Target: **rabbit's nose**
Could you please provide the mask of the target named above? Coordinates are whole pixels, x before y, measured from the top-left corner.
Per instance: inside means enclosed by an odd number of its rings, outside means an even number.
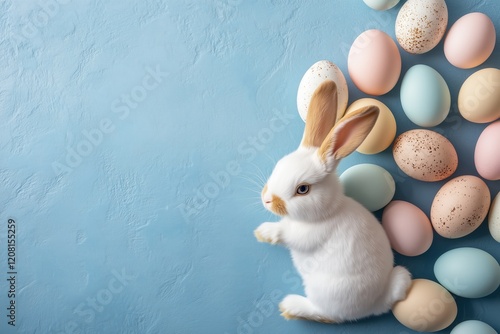
[[[265,196],[263,196],[263,202],[266,204],[271,204],[272,202],[272,197],[267,195]]]

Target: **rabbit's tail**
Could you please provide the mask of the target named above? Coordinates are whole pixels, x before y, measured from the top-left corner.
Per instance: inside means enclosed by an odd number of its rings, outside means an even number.
[[[405,268],[401,266],[397,266],[393,268],[388,281],[386,290],[385,294],[381,298],[380,303],[378,303],[380,309],[374,312],[376,315],[385,313],[390,310],[395,303],[406,298],[407,291],[411,284],[411,275],[409,271]]]

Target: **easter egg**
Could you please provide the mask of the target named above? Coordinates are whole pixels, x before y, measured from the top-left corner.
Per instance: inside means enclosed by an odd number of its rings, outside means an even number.
[[[376,211],[387,205],[392,199],[395,193],[395,182],[390,173],[380,166],[372,164],[360,164],[351,167],[343,172],[340,177],[340,181],[344,189],[345,195],[352,198],[360,203],[366,208],[371,211]]]
[[[448,21],[448,12],[446,4],[444,0],[408,0],[401,8],[397,16],[395,26],[395,31],[396,37],[399,43],[404,50],[412,54],[421,54],[429,51],[437,45],[443,37],[445,33]]]
[[[476,123],[487,123],[492,122],[500,118],[500,70],[493,68],[487,68],[478,71],[469,76],[461,86],[458,97],[458,108],[461,115],[469,121]]]
[[[458,157],[455,149],[450,141],[443,136],[434,131],[422,129],[416,129],[405,132],[397,137],[393,146],[393,156],[395,161],[398,166],[404,173],[413,178],[422,181],[431,182],[443,180],[450,176],[456,171],[458,164]]]
[[[482,177],[488,180],[500,180],[500,121],[496,121],[485,128],[480,135],[477,141],[474,154],[474,160],[477,171]]]
[[[490,233],[494,239],[498,242],[500,242],[500,193],[497,193],[491,205],[488,217],[488,224]]]
[[[382,217],[382,224],[390,241],[391,247],[399,253],[408,256],[417,256],[422,254],[430,248],[433,240],[433,230],[429,219],[421,209],[411,203],[403,201],[392,201],[384,209]]]
[[[436,261],[434,267],[434,273],[439,283],[456,295],[467,298],[480,298],[489,295],[495,291],[500,284],[500,266],[495,258],[485,251],[475,248],[467,247],[463,247],[448,251],[440,256]]]
[[[393,7],[398,4],[400,0],[363,0],[367,6],[368,5],[371,8],[377,10],[387,10]]]
[[[407,117],[414,123],[422,127],[433,127],[443,122],[449,113],[451,104],[451,98],[450,91],[446,82],[440,74],[430,66],[419,64],[411,67],[404,76],[401,84],[400,97],[403,110]]]
[[[348,102],[348,88],[346,80],[342,72],[337,65],[327,60],[321,60],[312,65],[304,74],[300,82],[297,94],[297,105],[300,116],[305,122],[311,98],[315,90],[326,80],[331,80],[335,82],[337,87],[337,120],[343,116]]]
[[[468,320],[461,323],[454,327],[450,334],[499,334],[491,326],[481,321],[475,320]]]
[[[439,284],[430,280],[424,279],[414,279],[407,293],[407,297],[403,300],[398,302],[393,306],[392,311],[397,320],[405,326],[413,330],[421,332],[435,332],[446,328],[452,324],[457,315],[457,305],[452,295],[443,287]]]
[[[437,233],[446,238],[459,238],[467,235],[471,233],[479,227],[487,216],[491,200],[490,193],[488,187],[484,181],[476,176],[467,175],[457,177],[449,181],[440,188],[432,202],[430,216],[432,225]]]
[[[361,145],[357,149],[358,152],[365,154],[376,154],[384,150],[390,146],[394,139],[396,134],[396,121],[390,109],[383,103],[375,99],[369,98],[364,98],[356,101],[351,104],[346,111],[346,114],[367,106],[373,105],[378,107],[380,111],[379,115],[375,124],[371,131]]]
[[[446,37],[444,43],[444,50],[445,56],[451,64],[459,68],[466,69],[473,68],[482,64],[489,58],[495,48],[496,38],[495,26],[490,18],[486,14],[476,12],[464,15],[453,24]]]
[[[385,94],[391,90],[396,84],[400,76],[402,63],[400,54],[396,44],[389,35],[379,30],[373,29],[364,32],[357,37],[350,49],[348,56],[348,71],[351,78],[356,87],[364,93],[377,96]]]

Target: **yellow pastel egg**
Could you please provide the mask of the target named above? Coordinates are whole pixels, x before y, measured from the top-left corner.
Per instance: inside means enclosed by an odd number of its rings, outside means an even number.
[[[372,105],[376,106],[380,109],[380,113],[376,122],[372,130],[362,144],[358,147],[357,151],[364,154],[376,154],[384,150],[390,146],[394,139],[396,134],[396,121],[391,111],[384,103],[372,98],[363,98],[352,103],[347,110],[346,113],[347,114],[363,107]]]
[[[497,120],[500,116],[500,70],[495,68],[485,68],[474,73],[468,77],[462,85],[458,97],[458,108],[461,115],[469,121],[476,123],[488,123]]]
[[[392,310],[393,314],[400,323],[413,330],[421,332],[432,332],[439,331],[446,328],[452,324],[457,315],[457,305],[453,297],[446,289],[436,282],[425,279],[414,279],[407,293],[407,297],[403,300],[396,303]]]

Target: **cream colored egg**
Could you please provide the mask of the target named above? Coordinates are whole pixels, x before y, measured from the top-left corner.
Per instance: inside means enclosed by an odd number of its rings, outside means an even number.
[[[352,103],[347,109],[346,114],[350,113],[363,107],[373,105],[378,107],[380,111],[378,118],[372,130],[362,144],[358,147],[357,151],[364,154],[376,154],[384,150],[390,146],[394,139],[396,134],[396,121],[390,109],[383,103],[375,99],[369,98],[363,98]]]
[[[469,76],[462,85],[458,97],[458,105],[459,111],[464,118],[475,123],[487,123],[492,122],[500,118],[500,70],[495,68],[487,68],[478,71]]]
[[[459,238],[470,234],[480,226],[487,216],[491,201],[489,189],[485,182],[477,176],[467,175],[454,178],[442,186],[435,196],[431,208],[430,216],[432,225],[437,233],[446,238]]]
[[[458,308],[453,296],[443,287],[439,284],[433,281],[425,279],[414,279],[407,293],[407,297],[403,300],[398,302],[393,306],[392,311],[397,320],[405,326],[413,330],[421,332],[432,332],[439,331],[446,328],[452,324],[457,315]]]
[[[393,154],[395,161],[398,166],[404,173],[413,178],[422,181],[431,182],[443,180],[450,176],[456,171],[458,164],[458,157],[455,149],[450,141],[443,136],[434,131],[421,129],[414,129],[406,132],[397,137],[393,146]]]
[[[408,52],[414,54],[420,54],[428,52],[436,46],[444,36],[448,21],[448,12],[446,4],[444,0],[408,0],[401,8],[396,19],[395,32],[397,40],[403,49]]]
[[[488,220],[489,230],[493,238],[498,242],[500,242],[500,193],[498,193],[495,197],[491,205],[491,207],[489,213]]]
[[[321,60],[312,65],[305,73],[300,82],[297,94],[297,106],[301,118],[305,121],[311,98],[317,87],[326,80],[331,80],[335,82],[337,86],[337,91],[338,95],[337,100],[338,105],[337,110],[337,120],[343,116],[347,106],[348,100],[348,86],[344,75],[338,66],[327,60]]]

